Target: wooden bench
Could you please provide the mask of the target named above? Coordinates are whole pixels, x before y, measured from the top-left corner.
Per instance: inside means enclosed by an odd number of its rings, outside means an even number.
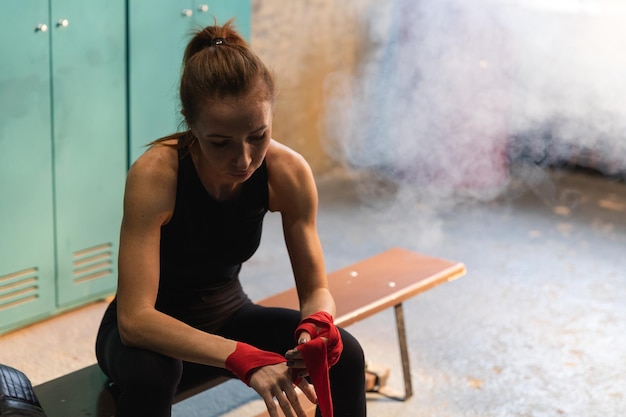
[[[400,248],[394,248],[342,269],[328,275],[330,288],[337,305],[336,324],[341,327],[345,327],[389,308],[394,308],[404,381],[405,394],[401,399],[408,399],[413,393],[410,373],[409,354],[405,331],[405,320],[402,306],[404,301],[439,284],[453,280],[465,274],[465,266],[461,263],[430,257]],[[111,394],[106,387],[106,378],[96,364],[34,387],[35,392],[48,417],[114,417],[115,404]],[[190,383],[180,387],[174,401],[179,402],[227,381],[229,377],[221,376]],[[286,307],[298,309],[298,302],[295,287],[258,302],[261,305]]]

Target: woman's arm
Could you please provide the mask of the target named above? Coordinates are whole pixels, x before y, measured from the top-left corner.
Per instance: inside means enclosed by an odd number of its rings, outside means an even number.
[[[280,211],[282,219],[284,236],[293,271],[300,303],[301,313],[303,318],[319,311],[324,311],[335,317],[335,303],[329,291],[321,243],[318,235],[316,222],[318,202],[317,190],[311,169],[303,157],[285,146],[272,141],[267,157],[270,188],[270,211]]]
[[[174,318],[156,310],[155,306],[159,283],[160,229],[172,215],[175,201],[178,159],[176,148],[168,146],[157,145],[140,157],[128,172],[124,201],[124,215],[122,223],[120,241],[118,289],[117,293],[119,329],[123,343],[130,346],[153,350],[162,354],[192,362],[215,366],[224,367],[225,360],[235,350],[236,342],[195,329]]]
[[[295,369],[306,369],[318,393],[319,406],[324,415],[332,410],[332,399],[329,393],[328,369],[321,365],[332,366],[339,360],[343,345],[338,329],[334,326],[335,304],[328,287],[322,248],[317,229],[316,222],[318,203],[318,196],[314,178],[308,163],[297,153],[273,141],[268,152],[268,171],[270,186],[270,210],[280,212],[282,217],[283,231],[294,274],[300,305],[302,321],[296,330],[297,340],[297,347],[286,352],[286,357],[290,359],[290,366]]]

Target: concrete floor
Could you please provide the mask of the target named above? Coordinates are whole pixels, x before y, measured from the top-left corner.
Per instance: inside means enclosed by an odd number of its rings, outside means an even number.
[[[336,175],[320,179],[320,209],[319,228],[326,254],[327,268],[332,271],[392,246],[401,246],[431,255],[464,262],[469,272],[464,278],[436,288],[404,304],[415,394],[408,402],[398,402],[374,395],[367,402],[370,417],[453,417],[484,416],[497,417],[590,416],[619,417],[626,415],[626,273],[626,184],[581,172],[552,171],[547,172],[516,168],[510,187],[496,199],[452,196],[444,187],[416,192],[416,187],[393,185],[367,177]],[[0,337],[0,361],[22,370],[37,384],[94,362],[93,337],[105,303],[97,303],[61,317]],[[269,215],[259,253],[245,266],[241,277],[250,296],[255,300],[293,285],[277,215]],[[264,409],[254,392],[237,381],[232,381],[174,406],[174,416],[250,416]],[[384,312],[348,328],[362,341],[368,359],[373,365],[391,368],[390,388],[402,390],[402,378],[392,312]]]

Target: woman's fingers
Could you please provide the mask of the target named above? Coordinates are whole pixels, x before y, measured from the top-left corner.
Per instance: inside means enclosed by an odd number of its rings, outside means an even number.
[[[308,342],[310,339],[311,341],[311,336],[308,332],[304,331],[300,333],[298,340],[298,344],[302,344]]]
[[[317,404],[317,396],[313,385],[309,383],[306,379],[303,378],[298,384],[298,386],[302,391],[308,399],[310,401],[315,404]]]
[[[293,417],[295,416],[292,410],[296,407],[292,408],[292,406],[291,401],[287,399],[286,394],[281,391],[275,395],[275,397],[285,416],[286,417]],[[298,417],[302,415],[298,414]]]
[[[287,366],[291,368],[294,368],[301,369],[305,370],[306,366],[304,360],[300,359],[289,359],[287,362]]]
[[[286,358],[289,359],[293,358],[300,359],[301,357],[296,347],[287,351],[285,355]],[[299,338],[298,341],[298,345],[305,343],[312,339],[311,338],[309,333],[305,331],[301,333]]]
[[[279,417],[277,406],[273,396],[269,396],[267,397],[262,397],[265,403],[270,417]]]
[[[298,417],[306,417],[306,413],[301,403],[300,402],[296,392],[292,384],[290,387],[283,392],[283,399],[289,400],[283,405],[281,402],[281,406],[287,417],[288,415],[286,411],[286,406],[290,411],[292,407]]]
[[[287,360],[287,365],[291,368],[307,368],[302,358],[301,351],[300,353],[297,347],[286,352],[285,357],[288,361]],[[327,344],[328,340],[325,336],[320,338]],[[308,333],[304,332],[301,335],[307,335],[308,337]],[[308,342],[311,339],[305,339],[306,341],[304,343]]]
[[[250,386],[256,390],[264,401],[270,417],[279,417],[283,415],[286,417],[307,417],[304,409],[299,400],[292,381],[292,370],[286,368],[284,363],[259,368],[252,376]],[[301,382],[298,385],[312,402],[315,400],[315,391],[308,387]],[[301,373],[306,374],[306,370],[304,368]],[[279,406],[283,413],[279,413]]]
[[[264,399],[269,413],[271,417],[279,417],[278,407],[280,407],[285,417],[307,417],[306,412],[300,402],[293,385],[283,391],[277,391],[277,393],[270,397]],[[316,401],[315,392],[309,388],[305,391],[303,391],[309,400],[313,402]]]

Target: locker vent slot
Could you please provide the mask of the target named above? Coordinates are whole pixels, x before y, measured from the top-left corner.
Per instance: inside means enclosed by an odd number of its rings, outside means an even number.
[[[97,279],[112,274],[113,270],[112,243],[107,243],[78,251],[73,253],[73,283],[80,283]]]
[[[39,298],[39,283],[38,268],[29,268],[21,271],[14,272],[7,275],[0,276],[0,311],[8,309],[12,307],[33,301]]]

